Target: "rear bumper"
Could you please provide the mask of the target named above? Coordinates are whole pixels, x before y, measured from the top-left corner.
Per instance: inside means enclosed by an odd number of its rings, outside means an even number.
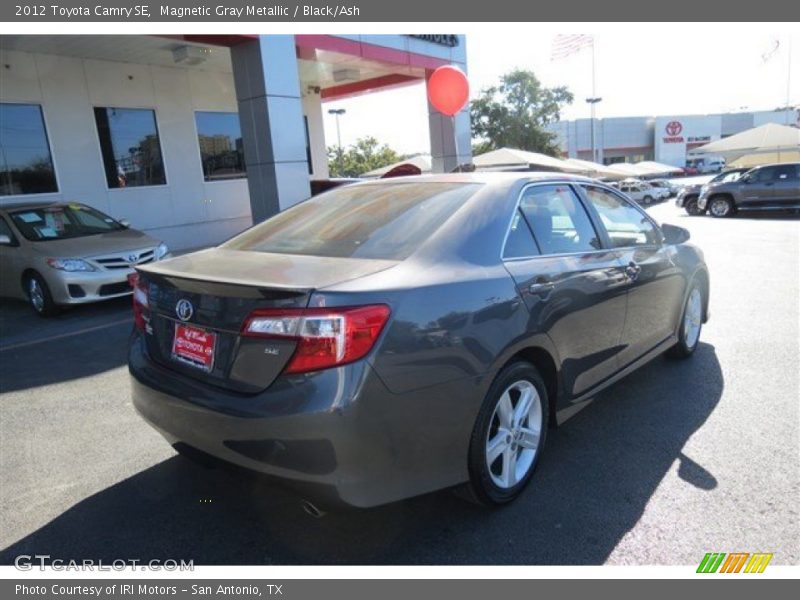
[[[282,479],[301,494],[325,504],[365,507],[375,506],[455,485],[467,479],[466,456],[469,433],[446,425],[436,428],[438,435],[431,435],[431,411],[425,410],[429,402],[409,400],[408,396],[392,394],[365,361],[311,374],[279,377],[266,391],[255,395],[246,395],[210,386],[179,374],[150,361],[138,335],[134,334],[129,354],[133,404],[142,417],[173,446],[180,444],[225,462]]]

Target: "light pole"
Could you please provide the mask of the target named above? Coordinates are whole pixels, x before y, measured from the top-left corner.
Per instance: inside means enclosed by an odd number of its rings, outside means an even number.
[[[342,108],[337,109],[329,109],[328,113],[335,116],[336,123],[337,139],[337,146],[338,148],[337,157],[339,176],[341,176],[342,150],[341,138],[340,131],[340,127],[339,116],[346,114],[346,109]]]
[[[341,153],[341,142],[340,129],[339,116],[346,114],[346,109],[342,108],[337,109],[328,109],[328,114],[335,115],[336,119],[337,140],[337,144]]]
[[[601,97],[592,97],[586,99],[586,102],[590,104],[591,110],[590,119],[591,139],[591,143],[592,161],[597,163],[595,136],[595,105],[603,100]]]

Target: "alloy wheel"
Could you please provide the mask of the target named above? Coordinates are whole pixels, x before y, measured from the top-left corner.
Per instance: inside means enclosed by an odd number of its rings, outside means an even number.
[[[35,277],[29,278],[28,289],[30,301],[34,309],[38,312],[43,312],[45,305],[44,293],[38,280]]]
[[[683,331],[686,346],[691,350],[696,345],[699,337],[702,321],[702,296],[699,289],[695,286],[692,290],[688,298],[684,316]]]
[[[712,215],[716,217],[726,217],[730,213],[731,209],[730,203],[724,199],[715,199],[711,201],[709,209]]]
[[[538,448],[543,426],[541,399],[535,386],[528,380],[520,380],[513,383],[504,391],[496,405],[490,422],[485,451],[486,463],[492,480],[499,488],[508,489],[513,487],[524,479],[533,466]]]

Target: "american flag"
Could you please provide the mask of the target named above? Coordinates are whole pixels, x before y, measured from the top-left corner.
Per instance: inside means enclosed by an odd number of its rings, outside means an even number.
[[[551,60],[557,60],[565,58],[579,51],[584,48],[593,46],[594,40],[592,35],[582,34],[558,34],[553,39],[551,55]]]

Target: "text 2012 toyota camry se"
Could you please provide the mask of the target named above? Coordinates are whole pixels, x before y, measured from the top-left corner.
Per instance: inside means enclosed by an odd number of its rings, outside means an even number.
[[[614,189],[589,179],[552,173],[492,173],[412,177],[361,183],[335,189],[297,205],[248,230],[220,246],[138,268],[133,278],[135,323],[129,354],[135,408],[180,452],[218,459],[293,482],[312,501],[369,507],[460,484],[484,505],[505,503],[518,496],[531,477],[545,447],[547,428],[576,412],[599,391],[665,351],[676,357],[692,356],[708,313],[709,277],[701,251],[687,243],[688,231],[669,225],[659,226],[641,209]]]

